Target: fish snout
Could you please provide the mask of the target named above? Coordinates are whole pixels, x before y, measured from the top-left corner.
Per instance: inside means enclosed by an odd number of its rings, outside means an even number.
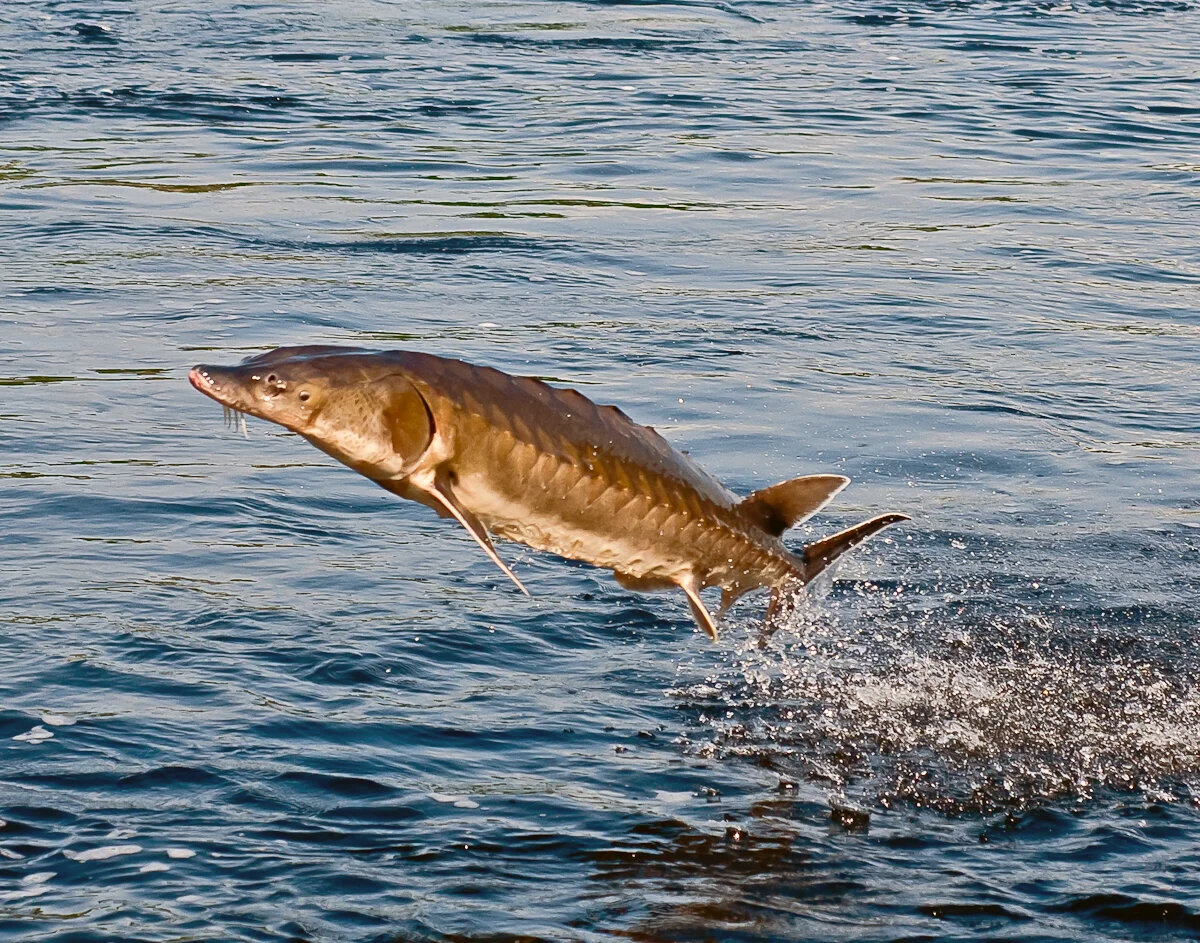
[[[243,408],[241,401],[244,397],[237,377],[230,374],[228,369],[199,363],[189,371],[188,380],[195,389],[227,407],[234,408]]]
[[[189,381],[194,388],[201,392],[209,393],[215,387],[215,383],[209,370],[205,365],[195,365],[189,372],[188,377]]]

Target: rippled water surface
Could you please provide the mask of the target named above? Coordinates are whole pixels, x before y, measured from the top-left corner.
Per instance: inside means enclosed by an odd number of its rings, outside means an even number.
[[[1200,601],[1200,13],[1193,2],[840,3],[93,3],[7,2],[0,14],[0,940],[605,940],[1194,939],[1200,932]],[[284,342],[414,348],[562,381],[652,424],[740,493],[802,472],[841,471],[855,482],[795,543],[888,509],[914,516],[848,562],[761,648],[759,599],[739,605],[716,647],[695,630],[682,599],[623,591],[603,572],[509,546],[505,549],[535,597],[524,599],[451,523],[388,495],[276,427],[252,420],[245,440],[184,379],[194,361],[231,362]]]

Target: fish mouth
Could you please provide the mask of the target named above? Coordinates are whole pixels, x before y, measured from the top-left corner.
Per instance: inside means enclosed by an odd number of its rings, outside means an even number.
[[[189,371],[188,379],[193,387],[221,404],[226,428],[231,429],[236,428],[244,437],[248,437],[245,412],[230,403],[232,397],[220,387],[211,368],[204,365],[197,365]]]
[[[195,389],[221,402],[221,389],[214,376],[214,369],[202,364],[194,366],[189,372],[188,380]]]

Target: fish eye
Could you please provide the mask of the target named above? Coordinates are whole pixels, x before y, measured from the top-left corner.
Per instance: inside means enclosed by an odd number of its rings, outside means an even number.
[[[299,399],[303,402],[307,402],[310,398],[310,393],[307,391],[303,391],[299,393]]]
[[[272,373],[266,378],[266,382],[270,384],[275,384],[279,381],[276,375]]]

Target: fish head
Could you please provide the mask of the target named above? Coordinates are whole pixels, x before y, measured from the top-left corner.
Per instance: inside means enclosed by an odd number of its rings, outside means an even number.
[[[273,422],[299,434],[323,451],[371,478],[388,479],[406,475],[431,445],[434,432],[433,419],[425,400],[400,365],[386,355],[355,348],[308,346],[280,348],[248,359],[234,366],[200,364],[191,369],[188,379],[195,388],[231,410]]]

